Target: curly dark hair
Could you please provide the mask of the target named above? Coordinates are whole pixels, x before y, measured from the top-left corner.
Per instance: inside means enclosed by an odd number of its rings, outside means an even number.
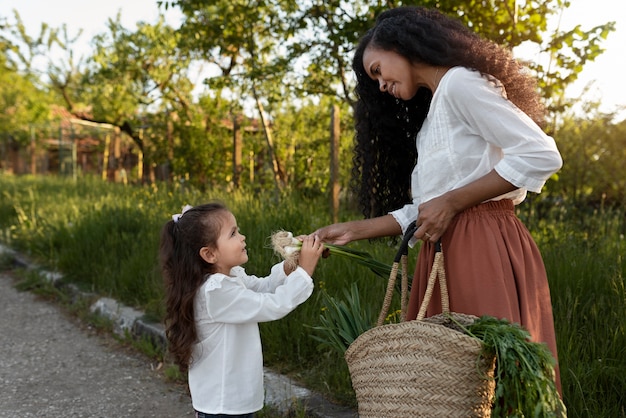
[[[220,203],[209,203],[194,207],[185,212],[176,223],[171,219],[162,228],[159,254],[160,264],[166,291],[166,305],[165,326],[169,353],[182,372],[186,372],[192,360],[192,349],[197,340],[197,331],[195,323],[194,302],[197,291],[206,280],[208,275],[214,273],[214,265],[205,261],[200,255],[200,248],[207,246],[216,246],[225,213],[229,210]]]
[[[369,78],[363,65],[363,54],[368,47],[395,52],[411,62],[446,67],[461,66],[480,72],[482,76],[492,81],[499,80],[506,93],[507,98],[539,124],[543,124],[544,108],[539,98],[536,81],[521,63],[515,59],[509,50],[474,33],[459,21],[433,9],[406,6],[387,10],[379,15],[374,26],[361,38],[354,55],[352,65],[356,78],[355,126],[356,130],[353,163],[353,183],[360,208],[366,218],[380,216],[411,202],[410,177],[417,158],[415,138],[427,115],[432,98],[432,92],[426,88],[420,88],[411,100],[404,101],[380,91],[378,81]]]

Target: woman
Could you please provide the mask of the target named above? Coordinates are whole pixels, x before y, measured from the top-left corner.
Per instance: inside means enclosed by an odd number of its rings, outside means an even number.
[[[379,16],[374,27],[363,36],[354,54],[353,65],[357,81],[355,171],[359,178],[358,192],[360,205],[367,219],[335,224],[321,228],[313,233],[326,242],[344,244],[352,241],[400,234],[415,220],[418,227],[413,240],[425,240],[419,254],[410,297],[408,319],[416,317],[434,257],[435,243],[440,239],[444,252],[451,311],[476,315],[489,315],[523,324],[535,341],[547,343],[556,360],[557,353],[548,281],[542,258],[529,232],[515,215],[514,207],[525,199],[527,191],[539,193],[547,179],[561,167],[562,160],[553,140],[538,127],[543,113],[533,78],[509,51],[476,35],[459,22],[436,11],[419,7],[404,7],[388,10]],[[434,294],[427,312],[428,316],[441,312],[439,294]],[[560,383],[557,370],[557,388]]]

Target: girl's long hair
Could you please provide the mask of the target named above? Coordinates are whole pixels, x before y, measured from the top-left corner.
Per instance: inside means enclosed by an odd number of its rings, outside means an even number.
[[[208,263],[201,258],[199,253],[201,248],[207,246],[216,246],[223,219],[223,214],[228,211],[225,206],[219,203],[210,203],[197,206],[184,212],[177,222],[170,220],[162,227],[159,254],[161,270],[165,285],[166,301],[165,330],[168,343],[168,350],[174,361],[183,372],[187,371],[192,360],[192,352],[193,346],[197,341],[197,334],[194,311],[194,301],[196,293],[209,275],[214,272],[212,264]]]
[[[361,38],[354,55],[352,64],[356,77],[356,95],[355,114],[356,142],[353,163],[353,186],[359,199],[359,206],[366,217],[380,216],[411,202],[410,187],[411,172],[417,160],[415,140],[428,112],[433,93],[428,89],[422,87],[411,100],[403,101],[379,90],[378,81],[370,79],[363,66],[363,55],[366,48],[371,47],[397,53],[412,62],[445,67],[461,66],[478,71],[489,80],[498,79],[506,92],[507,98],[539,124],[543,122],[544,108],[540,101],[535,80],[510,51],[472,32],[458,20],[449,17],[436,10],[419,7],[400,7],[385,11],[379,15],[374,26]]]

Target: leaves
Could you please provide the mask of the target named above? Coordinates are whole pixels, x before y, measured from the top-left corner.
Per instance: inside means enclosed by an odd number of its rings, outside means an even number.
[[[353,341],[360,335],[371,328],[372,324],[372,313],[369,307],[361,307],[359,292],[357,285],[353,281],[350,291],[344,290],[344,294],[345,300],[337,300],[325,291],[321,292],[323,300],[324,308],[320,317],[320,325],[310,327],[318,332],[318,335],[310,335],[313,339],[319,342],[321,346],[327,347],[337,352],[343,357],[346,350]]]
[[[375,259],[367,252],[354,249],[346,246],[336,245],[325,243],[325,247],[328,248],[331,254],[347,257],[361,265],[368,268],[375,273],[387,280],[391,272],[391,266]]]
[[[495,373],[496,387],[492,417],[565,417],[565,407],[557,390],[554,378],[554,371],[555,361],[548,347],[544,344],[530,341],[530,334],[518,324],[513,324],[506,320],[483,315],[473,323],[465,328],[468,334],[481,340],[487,355],[496,357],[496,369]]]
[[[373,258],[369,253],[341,245],[336,245],[324,243],[325,248],[329,250],[330,254],[345,257],[369,269],[378,275],[386,279],[389,277],[392,267]],[[298,239],[293,237],[293,233],[288,231],[280,230],[274,232],[271,237],[271,246],[273,250],[289,263],[297,263],[298,256],[301,243]]]
[[[469,326],[463,326],[451,316],[451,320],[469,335],[480,340],[483,345],[483,353],[489,357],[496,356],[495,378],[496,382],[492,413],[492,417],[566,417],[566,409],[559,395],[554,378],[555,361],[546,345],[530,341],[530,334],[518,324],[488,316],[482,316]],[[324,308],[320,317],[320,325],[311,327],[318,332],[311,337],[319,342],[320,346],[330,348],[343,356],[350,344],[360,335],[371,328],[371,312],[361,306],[358,288],[353,282],[349,293],[344,289],[344,300],[338,300],[322,290]]]

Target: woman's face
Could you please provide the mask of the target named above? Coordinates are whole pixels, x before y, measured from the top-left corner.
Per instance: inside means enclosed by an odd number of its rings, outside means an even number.
[[[424,80],[422,74],[418,66],[412,63],[404,57],[393,51],[388,51],[369,46],[364,50],[363,57],[363,64],[366,72],[370,78],[379,82],[379,87],[381,92],[386,92],[398,99],[409,100],[414,97],[420,87],[430,87]]]

